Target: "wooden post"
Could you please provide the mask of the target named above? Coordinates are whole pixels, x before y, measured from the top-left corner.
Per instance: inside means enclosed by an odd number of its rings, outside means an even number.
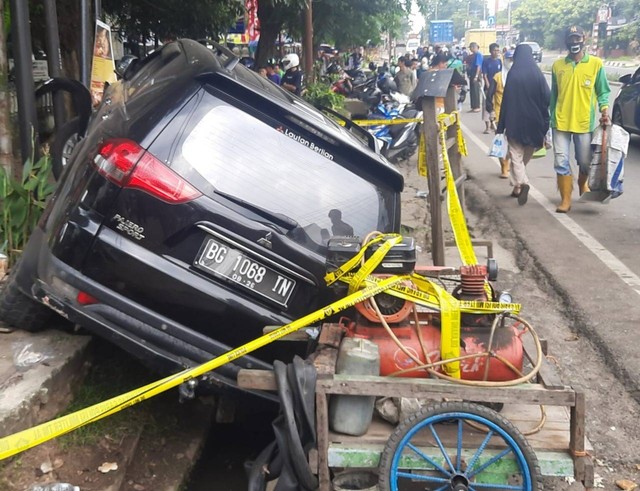
[[[444,251],[444,238],[442,216],[441,193],[441,180],[438,147],[438,128],[436,120],[436,110],[434,97],[425,96],[422,99],[423,121],[423,129],[426,146],[426,156],[428,187],[429,194],[428,198],[431,223],[431,250],[433,265],[438,266],[445,266]]]
[[[586,405],[584,392],[580,391],[576,391],[576,397],[575,406],[572,406],[570,412],[570,450],[574,456],[581,456],[585,451],[585,429],[584,424],[586,417]]]

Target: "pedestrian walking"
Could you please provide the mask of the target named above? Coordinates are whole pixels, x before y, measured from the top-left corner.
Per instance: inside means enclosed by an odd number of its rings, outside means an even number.
[[[487,96],[487,111],[491,120],[495,125],[499,120],[504,91],[504,86],[507,80],[508,74],[513,62],[513,51],[506,50],[504,54],[501,71],[495,74],[493,78],[491,79]],[[501,171],[500,178],[506,179],[509,178],[510,164],[508,156],[499,159],[501,166]]]
[[[515,49],[513,60],[513,65],[509,71],[507,81],[505,85],[497,130],[499,134],[504,133],[508,143],[508,155],[511,165],[510,177],[513,188],[511,195],[518,198],[518,204],[523,206],[527,202],[530,185],[526,171],[526,166],[536,149],[543,147],[546,133],[549,127],[549,111],[550,89],[541,71],[533,58],[532,48],[528,45],[522,44]]]
[[[502,60],[500,56],[500,46],[496,43],[491,43],[489,47],[490,52],[490,56],[483,59],[482,68],[483,85],[482,89],[485,103],[482,106],[482,119],[485,124],[484,134],[489,134],[490,129],[495,129],[490,117],[490,111],[487,110],[488,93],[491,82],[495,74],[499,73],[502,69]]]
[[[598,125],[597,110],[601,113],[599,121],[602,125],[609,124],[608,107],[608,100],[611,91],[601,59],[595,56],[587,54],[585,50],[585,37],[583,29],[577,26],[572,26],[566,30],[565,41],[568,52],[568,56],[553,63],[552,70],[551,101],[550,106],[554,153],[554,168],[557,175],[557,181],[562,203],[556,209],[556,213],[567,213],[571,207],[571,198],[574,180],[570,162],[570,147],[573,140],[576,161],[579,167],[578,182],[580,196],[588,190],[588,176],[591,159],[591,145],[592,133]]]
[[[467,75],[469,80],[471,112],[481,112],[481,106],[480,95],[481,75],[483,57],[479,50],[479,46],[476,42],[472,42],[469,46],[471,53],[465,60],[467,67]]]

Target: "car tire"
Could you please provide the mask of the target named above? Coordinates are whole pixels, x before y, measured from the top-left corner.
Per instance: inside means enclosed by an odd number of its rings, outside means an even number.
[[[58,180],[68,162],[71,153],[81,138],[79,135],[80,119],[75,117],[64,124],[55,134],[54,140],[51,145],[52,171],[56,180]]]
[[[46,328],[53,316],[53,312],[47,307],[28,297],[19,290],[14,274],[10,274],[8,279],[0,290],[0,322],[4,322],[7,326],[31,332],[35,332],[40,331]],[[14,271],[18,268],[16,264]]]

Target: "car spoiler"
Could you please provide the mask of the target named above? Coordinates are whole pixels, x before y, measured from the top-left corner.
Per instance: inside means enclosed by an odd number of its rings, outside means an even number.
[[[79,129],[78,133],[81,137],[85,134],[92,111],[91,100],[91,96],[89,90],[80,82],[73,79],[62,77],[57,77],[46,80],[42,85],[38,87],[35,94],[37,98],[49,93],[55,93],[61,90],[67,92],[71,95],[74,110],[79,119]]]

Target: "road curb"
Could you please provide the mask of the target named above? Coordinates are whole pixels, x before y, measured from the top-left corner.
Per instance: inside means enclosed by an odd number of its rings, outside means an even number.
[[[71,335],[58,331],[46,331],[36,334],[18,330],[0,335],[0,361],[3,367],[0,371],[0,437],[9,435],[52,419],[58,413],[68,406],[73,397],[73,392],[81,383],[87,371],[87,348],[90,340],[88,336]]]
[[[608,364],[611,370],[620,380],[635,400],[640,404],[640,380],[633,368],[618,356],[608,340],[601,335],[596,324],[590,320],[580,307],[580,300],[569,292],[545,265],[545,260],[537,254],[520,233],[510,217],[506,214],[495,204],[490,192],[473,179],[473,170],[465,166],[466,171],[470,178],[465,184],[465,194],[467,201],[467,208],[477,216],[491,217],[489,223],[503,223],[508,225],[497,230],[490,230],[500,237],[513,240],[517,245],[512,251],[518,264],[522,265],[531,271],[539,284],[548,286],[568,307],[563,314],[571,324],[574,331],[590,340],[594,347]]]

